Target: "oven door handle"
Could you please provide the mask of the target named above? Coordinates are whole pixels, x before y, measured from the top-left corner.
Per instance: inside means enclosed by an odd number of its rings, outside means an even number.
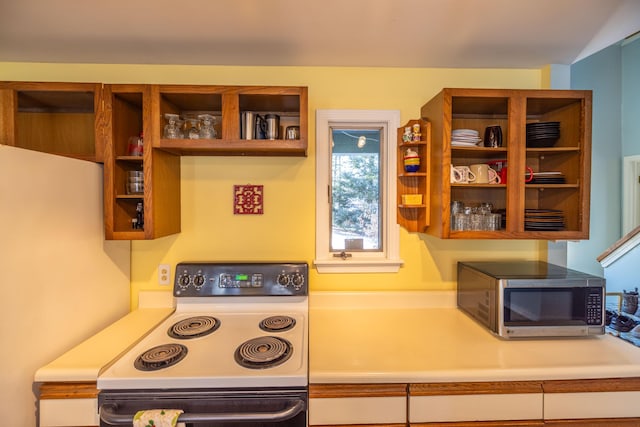
[[[219,422],[229,422],[233,421],[238,422],[275,422],[289,419],[295,416],[305,408],[305,402],[302,400],[295,400],[286,408],[280,411],[274,412],[234,413],[184,413],[179,416],[177,422],[190,423]],[[118,426],[121,425],[132,425],[134,414],[121,414],[117,413],[117,404],[105,404],[100,407],[100,418],[105,424]]]

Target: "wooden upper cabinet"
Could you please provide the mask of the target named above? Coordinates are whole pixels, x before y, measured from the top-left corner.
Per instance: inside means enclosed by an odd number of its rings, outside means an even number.
[[[152,239],[181,232],[180,184],[180,155],[307,156],[307,89],[302,87],[280,87],[177,85],[114,84],[104,86],[104,102],[101,129],[106,142],[104,159],[105,231],[106,239]],[[299,139],[249,140],[242,138],[241,125],[244,111],[255,115],[277,114],[280,119],[280,136],[290,126],[299,126]],[[192,120],[195,126],[201,125],[197,118],[204,114],[214,117],[215,138],[188,139],[188,120]],[[187,121],[179,126],[184,135],[175,138],[166,138],[164,130],[168,113]],[[130,187],[131,174],[142,176],[143,188],[132,191]],[[143,153],[131,154],[131,144],[142,134]],[[142,222],[138,216],[139,209],[143,209]]]
[[[159,140],[154,140],[154,147],[167,151],[183,155],[274,156],[306,156],[308,141],[308,96],[306,87],[236,86],[159,85],[153,87],[153,95],[152,110],[157,113],[152,116],[152,126],[160,132]],[[265,117],[270,114],[278,116],[279,122],[278,136],[274,139],[248,139],[242,130],[245,117]],[[201,114],[208,114],[214,117],[215,138],[201,139],[192,139],[188,138],[189,118],[196,118]],[[184,136],[177,138],[166,138],[164,134],[167,114],[175,114],[187,122],[184,126]],[[295,139],[286,139],[286,129],[291,126],[299,126],[299,137]],[[253,128],[253,122],[248,125]]]
[[[0,144],[12,146],[102,163],[105,139],[102,130],[102,85],[95,83],[51,83],[29,82],[0,82]]]
[[[592,91],[556,90],[450,89],[444,89],[421,108],[421,119],[431,122],[432,144],[430,167],[430,224],[426,232],[440,238],[455,239],[551,239],[572,240],[589,239],[590,170],[591,166],[591,121]],[[451,183],[451,167],[485,163],[496,169],[507,166],[502,183]],[[488,203],[501,217],[500,230],[476,229],[462,218],[457,223],[451,204],[455,201],[472,209]],[[458,129],[475,130],[483,140],[488,126],[500,126],[502,133],[502,146],[486,148],[482,142],[478,146],[452,143],[452,131]],[[551,143],[534,138],[526,139],[534,130],[527,124],[541,124],[544,132],[547,126],[559,126],[559,138]]]
[[[152,87],[148,85],[120,84],[116,85],[105,85],[104,100],[106,146],[104,158],[104,200],[105,234],[107,239],[139,240],[156,238],[180,232],[181,228],[180,195],[180,159],[177,155],[153,149],[153,141],[158,139],[159,133],[152,125]],[[137,141],[141,141],[141,147],[136,148]],[[142,209],[142,216],[137,212]]]

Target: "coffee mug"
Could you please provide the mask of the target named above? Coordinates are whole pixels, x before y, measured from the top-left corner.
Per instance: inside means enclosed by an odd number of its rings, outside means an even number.
[[[501,179],[497,172],[488,165],[489,164],[474,164],[470,165],[470,170],[476,176],[475,183],[478,184],[501,184]]]
[[[455,166],[451,165],[450,179],[451,183],[462,184],[472,183],[476,181],[476,176],[471,170],[468,166]]]
[[[485,129],[484,142],[484,147],[492,147],[494,148],[502,146],[502,131],[500,126],[496,125],[497,126],[490,126]]]
[[[525,175],[525,183],[531,182],[534,178],[535,177],[534,172],[532,168],[528,166],[526,166],[527,172]],[[503,184],[507,184],[508,169],[505,165],[500,171],[499,175]]]

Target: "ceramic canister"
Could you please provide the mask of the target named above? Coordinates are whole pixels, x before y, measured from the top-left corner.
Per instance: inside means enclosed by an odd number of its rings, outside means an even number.
[[[420,158],[417,152],[411,149],[407,149],[403,158],[404,162],[404,167],[406,172],[415,172],[419,170],[420,166]]]

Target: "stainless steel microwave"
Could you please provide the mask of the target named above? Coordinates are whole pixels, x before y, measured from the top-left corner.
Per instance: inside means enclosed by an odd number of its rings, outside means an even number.
[[[604,334],[605,324],[605,279],[544,262],[534,261],[509,261],[507,262],[459,262],[457,270],[457,303],[458,307],[498,336],[506,338],[531,337],[548,337],[598,335]]]

